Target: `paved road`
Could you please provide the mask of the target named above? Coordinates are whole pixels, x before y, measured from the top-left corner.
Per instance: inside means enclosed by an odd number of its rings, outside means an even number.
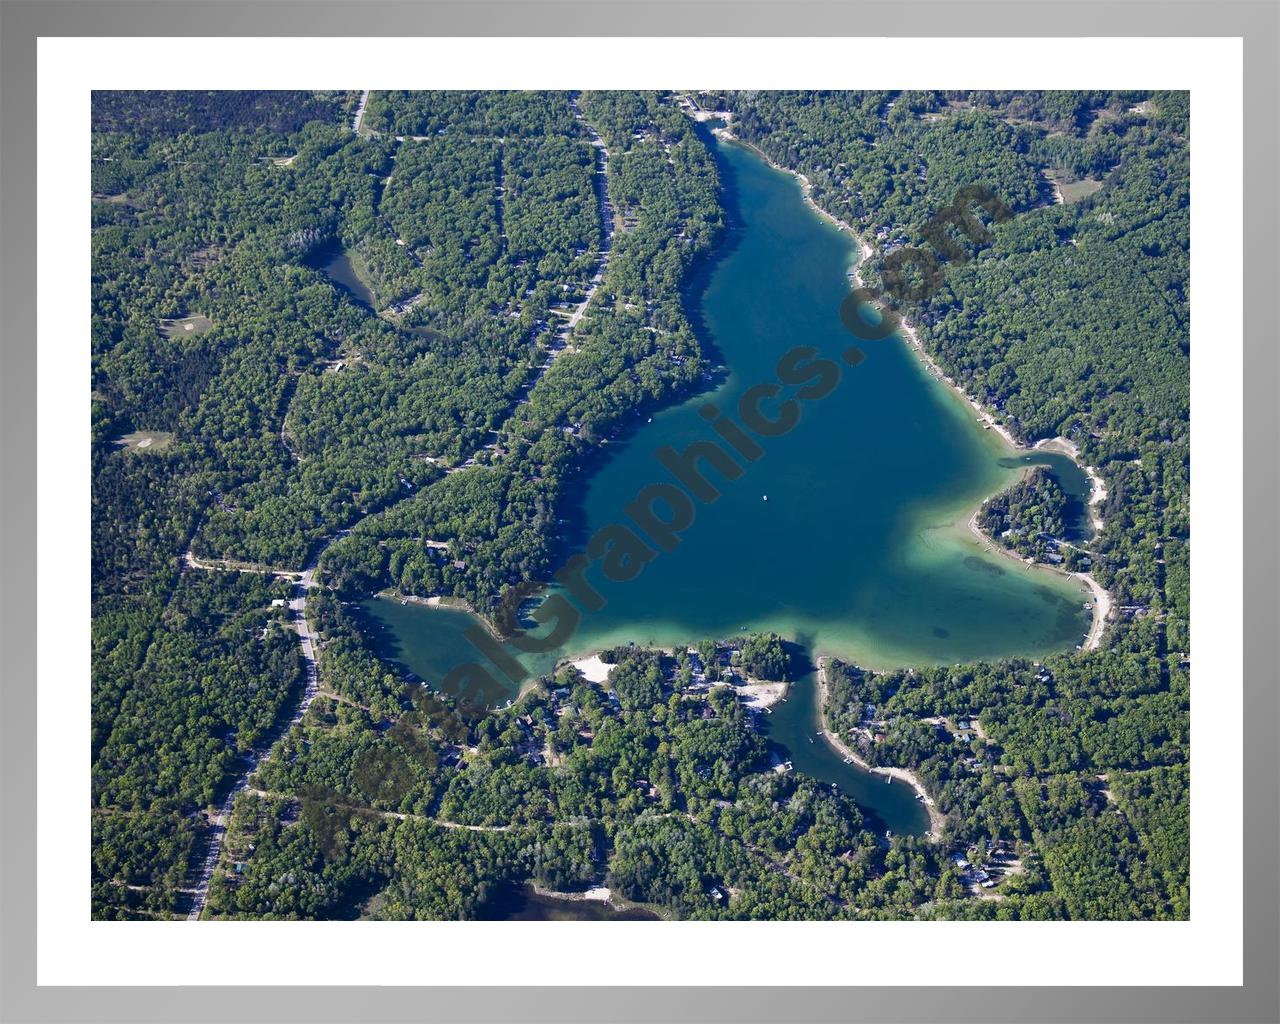
[[[289,605],[294,617],[294,625],[299,635],[306,676],[303,696],[291,718],[277,727],[248,757],[246,766],[212,819],[213,828],[208,849],[192,890],[192,904],[187,920],[199,920],[207,901],[209,885],[220,856],[228,822],[235,800],[247,787],[250,776],[267,760],[276,741],[301,721],[318,691],[317,639],[306,617],[305,608],[308,592],[316,585],[315,576],[319,553],[310,565],[297,576],[294,595]],[[207,568],[192,557],[188,563],[197,568]],[[350,531],[344,531],[332,540],[346,535]]]
[[[352,127],[353,132],[358,135],[360,131],[370,93],[370,90],[366,89],[362,93],[361,99],[356,113],[353,120]]]
[[[581,319],[604,278],[612,248],[615,230],[613,210],[607,193],[607,178],[609,154],[603,139],[581,113],[576,96],[571,101],[574,116],[586,127],[592,138],[592,145],[599,151],[601,158],[597,169],[595,186],[602,229],[600,256],[596,271],[591,280],[585,297],[570,315],[561,328],[562,335],[567,335]]]

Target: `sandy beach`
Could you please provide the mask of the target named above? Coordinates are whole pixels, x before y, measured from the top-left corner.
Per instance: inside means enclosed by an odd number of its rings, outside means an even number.
[[[1093,595],[1093,620],[1090,631],[1083,646],[1085,650],[1095,650],[1099,647],[1113,603],[1109,592],[1098,583],[1090,573],[1076,573],[1071,575],[1085,582],[1089,587]]]
[[[818,662],[819,696],[819,715],[823,738],[840,754],[868,772],[897,779],[907,784],[921,796],[930,820],[930,841],[938,842],[947,817],[938,809],[923,783],[915,773],[908,769],[896,767],[873,766],[844,743],[830,727],[826,712],[828,698],[827,669],[827,657],[819,657]]]
[[[393,589],[389,588],[379,592],[376,596],[388,599],[398,600],[402,603],[411,603],[433,608],[447,607],[465,611],[484,620],[467,601],[458,597],[436,595],[425,597],[403,593]],[[491,632],[496,632],[490,623],[485,620]]]
[[[564,892],[548,888],[535,881],[532,885],[533,890],[537,895],[549,898],[571,902],[578,901],[612,903],[612,893],[608,887],[600,886],[594,887],[581,892]]]
[[[789,683],[778,681],[767,681],[744,677],[745,681],[740,684],[721,682],[712,683],[711,686],[730,686],[744,706],[757,710],[766,710],[785,698],[789,689]],[[597,684],[605,684],[614,665],[602,660],[598,652],[571,660],[569,664],[578,669],[588,681]],[[673,648],[655,648],[670,656],[674,654]]]

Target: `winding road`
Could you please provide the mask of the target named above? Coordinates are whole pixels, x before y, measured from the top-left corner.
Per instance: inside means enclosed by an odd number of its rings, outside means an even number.
[[[206,904],[209,885],[220,856],[228,822],[236,797],[248,788],[249,779],[269,758],[274,744],[302,720],[319,690],[317,661],[318,639],[307,620],[305,607],[307,595],[316,584],[316,570],[320,558],[330,545],[351,531],[344,530],[329,540],[305,569],[297,573],[263,567],[256,569],[247,566],[202,562],[188,551],[186,561],[189,567],[217,571],[257,572],[296,579],[294,595],[289,604],[305,664],[305,685],[303,694],[293,715],[275,728],[265,740],[248,755],[246,766],[211,820],[213,828],[209,846],[192,889],[192,903],[187,920],[198,920]]]
[[[318,585],[316,575],[319,564],[332,545],[352,532],[353,526],[336,533],[323,542],[305,568],[300,571],[228,560],[201,559],[189,550],[184,557],[185,568],[209,571],[232,571],[267,574],[294,580],[294,594],[289,604],[305,664],[306,679],[304,692],[292,716],[277,726],[266,739],[247,756],[244,768],[211,819],[212,829],[208,848],[191,889],[192,901],[186,920],[199,921],[207,904],[210,882],[220,859],[228,824],[236,798],[249,789],[249,780],[270,757],[275,743],[302,720],[319,691],[318,656],[319,641],[306,616],[306,602],[310,591]],[[607,190],[608,151],[601,136],[579,111],[576,94],[571,101],[575,115],[590,133],[593,145],[602,155],[596,170],[597,198],[601,221],[601,244],[598,264],[585,296],[557,333],[563,340],[579,322],[604,279],[614,238],[614,217]],[[352,128],[359,133],[369,91],[365,89]],[[436,822],[444,827],[501,831],[505,828],[460,825],[449,822]],[[531,392],[558,353],[552,353],[528,387]],[[453,467],[448,473],[470,467]]]

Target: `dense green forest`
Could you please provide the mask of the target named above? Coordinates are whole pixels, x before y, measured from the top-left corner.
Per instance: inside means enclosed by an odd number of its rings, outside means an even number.
[[[1088,570],[1093,561],[1083,550],[1065,539],[1068,531],[1065,519],[1070,501],[1053,474],[1041,467],[1035,467],[1013,486],[983,503],[976,516],[975,522],[978,527],[1008,549],[1035,561],[1057,564],[1068,570]]]
[[[512,705],[467,724],[443,700],[421,689],[407,691],[410,708],[391,730],[379,731],[371,715],[346,700],[317,701],[281,756],[256,778],[263,794],[238,800],[229,857],[245,869],[218,882],[209,902],[211,916],[485,917],[486,907],[511,880],[531,878],[558,890],[578,891],[603,881],[627,901],[648,904],[687,918],[874,917],[903,912],[931,896],[939,853],[918,839],[879,843],[854,804],[839,793],[799,775],[773,771],[763,742],[741,704],[726,687],[685,687],[679,657],[631,648],[608,653],[618,659],[604,688],[586,682],[572,667],[534,687]],[[336,635],[355,627],[340,621],[326,625]]]
[[[1080,548],[1058,546],[1065,498],[1050,476],[1036,472],[980,510],[979,525],[1021,554],[1092,571],[1118,605],[1102,649],[1046,660],[875,673],[828,664],[829,724],[871,763],[913,768],[948,818],[939,841],[880,836],[841,793],[774,766],[752,716],[720,677],[791,678],[788,644],[768,633],[743,638],[727,666],[711,641],[696,654],[619,649],[604,686],[564,668],[507,706],[481,714],[411,683],[373,653],[352,602],[378,589],[460,598],[490,614],[510,588],[552,569],[570,486],[606,442],[641,415],[701,388],[711,368],[682,292],[725,228],[716,160],[674,95],[657,93],[372,92],[356,134],[357,93],[112,93],[94,94],[92,165],[93,915],[102,918],[162,918],[186,912],[219,805],[252,764],[256,769],[235,803],[205,907],[205,918],[486,918],[525,880],[571,892],[606,883],[620,898],[683,918],[1185,918],[1189,911],[1188,103],[1184,93],[728,93],[699,100],[732,111],[731,130],[813,181],[813,198],[875,244],[867,282],[884,286],[886,257],[933,246],[942,275],[934,291],[897,304],[935,360],[1024,441],[1067,436],[1107,482],[1101,534]],[[317,569],[304,611],[318,642],[319,691],[299,725],[274,738],[297,706],[307,675],[290,608],[298,570]],[[981,239],[929,229],[962,187],[989,187],[1014,215],[997,223],[980,207]],[[970,882],[979,866],[1000,880],[994,896]]]

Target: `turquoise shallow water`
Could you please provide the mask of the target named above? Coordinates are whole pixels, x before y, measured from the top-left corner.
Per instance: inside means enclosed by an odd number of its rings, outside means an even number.
[[[744,146],[717,143],[734,225],[699,301],[703,328],[729,372],[713,391],[657,414],[636,429],[583,484],[581,505],[571,517],[584,526],[580,543],[607,524],[629,522],[623,511],[646,484],[675,481],[656,453],[718,438],[702,411],[708,404],[733,415],[748,388],[773,382],[780,357],[797,346],[809,346],[840,368],[839,383],[824,397],[798,401],[800,422],[784,436],[756,438],[764,453],[731,481],[708,469],[704,475],[722,494],[715,502],[694,502],[694,518],[671,552],[660,552],[634,580],[609,582],[596,565],[585,575],[606,601],[602,609],[585,613],[573,637],[556,652],[521,658],[533,672],[547,671],[559,657],[629,642],[671,645],[759,629],[776,631],[816,655],[833,654],[869,667],[958,662],[1072,649],[1090,626],[1082,585],[984,551],[964,525],[980,501],[1011,483],[1030,464],[1048,465],[1078,500],[1088,491],[1084,475],[1065,455],[1015,452],[977,422],[968,405],[928,375],[901,339],[857,343],[838,317],[855,251],[851,238],[810,211],[793,176],[774,170]],[[923,832],[927,819],[909,790],[846,765],[818,737],[813,680],[807,675],[770,718],[770,736],[793,755],[797,768],[840,786],[895,831]],[[377,599],[368,603],[384,652],[437,686],[451,668],[479,657],[463,633],[473,620],[465,613]],[[479,686],[467,696],[503,701],[518,690],[494,669],[495,684]],[[768,417],[797,389],[791,385],[761,407]],[[840,356],[855,341],[866,357],[851,367]],[[1081,534],[1087,531],[1082,501],[1076,509]]]

